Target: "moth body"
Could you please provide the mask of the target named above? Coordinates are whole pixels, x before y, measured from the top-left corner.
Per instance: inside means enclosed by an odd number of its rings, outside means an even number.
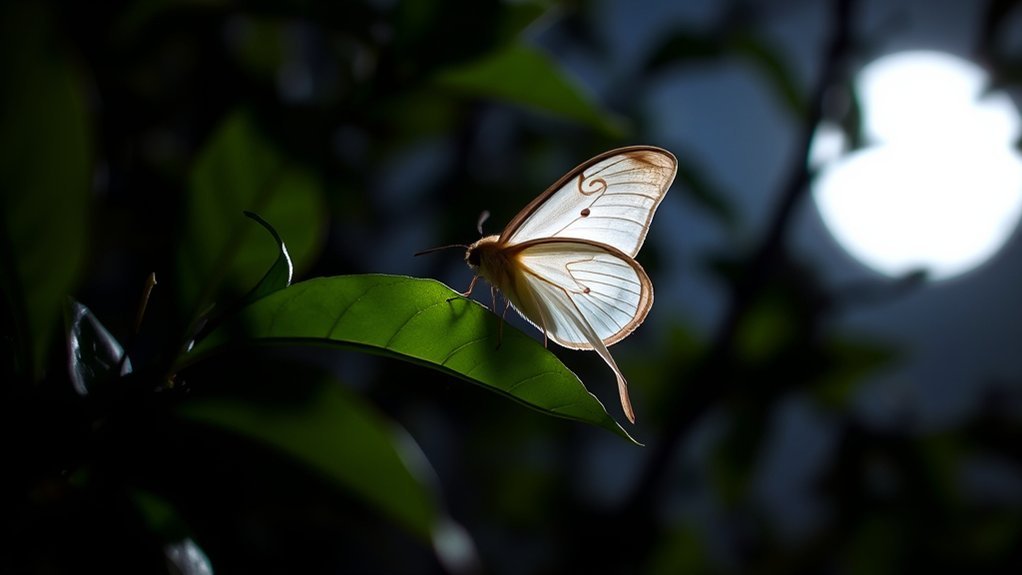
[[[641,247],[656,209],[675,177],[677,161],[669,151],[649,146],[634,146],[603,153],[573,169],[529,204],[497,235],[485,236],[466,248],[465,261],[476,275],[464,295],[468,295],[480,276],[502,293],[513,308],[551,340],[566,348],[596,351],[615,373],[622,409],[631,423],[635,421],[626,381],[607,348],[628,336],[647,317],[653,301],[652,283],[634,257]]]

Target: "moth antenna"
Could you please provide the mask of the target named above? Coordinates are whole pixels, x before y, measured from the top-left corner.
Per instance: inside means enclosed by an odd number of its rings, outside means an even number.
[[[414,254],[414,257],[446,249],[453,248],[457,247],[458,248],[468,249],[469,246],[465,244],[451,244],[427,249]]]
[[[480,215],[477,222],[477,230],[481,236],[483,234],[483,225],[490,216],[490,212],[487,210],[483,210]]]

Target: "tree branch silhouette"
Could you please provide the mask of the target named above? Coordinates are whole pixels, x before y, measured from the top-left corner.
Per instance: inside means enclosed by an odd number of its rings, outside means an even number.
[[[740,387],[741,383],[730,377],[736,354],[736,332],[752,308],[757,296],[772,278],[786,251],[786,235],[796,208],[807,192],[812,176],[806,161],[815,128],[825,115],[825,101],[828,90],[845,79],[853,41],[852,23],[856,5],[856,0],[834,0],[830,16],[831,33],[816,84],[807,101],[809,105],[799,137],[799,144],[782,187],[779,202],[763,236],[743,267],[742,274],[734,285],[726,312],[713,337],[708,351],[694,368],[687,382],[672,399],[673,412],[669,415],[663,435],[652,445],[648,459],[630,495],[625,501],[619,515],[623,519],[655,516],[654,506],[660,501],[681,441],[703,415],[725,397]]]

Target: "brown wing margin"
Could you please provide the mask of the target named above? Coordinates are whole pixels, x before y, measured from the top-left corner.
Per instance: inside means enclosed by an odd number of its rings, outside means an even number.
[[[670,151],[656,146],[644,145],[635,145],[618,148],[604,152],[580,164],[561,177],[522,209],[505,227],[499,237],[498,242],[502,244],[506,242],[529,216],[533,214],[548,198],[562,188],[567,182],[578,177],[580,173],[589,167],[606,159],[618,155],[628,155],[634,157],[640,157],[645,151],[664,155],[670,159],[676,171],[677,167],[677,159]],[[656,208],[665,195],[662,193],[650,213],[645,226],[647,230]]]
[[[643,323],[652,306],[654,297],[652,282],[642,267],[636,260],[612,246],[591,240],[566,238],[532,240],[504,248],[509,258],[516,258],[517,254],[533,246],[548,244],[585,244],[601,249],[627,263],[635,271],[640,283],[640,298],[636,312],[632,319],[617,332],[603,339],[604,344],[608,347],[624,339]],[[556,343],[570,349],[588,350],[593,349],[591,345],[579,342],[564,342],[554,339]],[[563,288],[549,281],[542,276],[533,272],[522,264],[521,269],[538,280],[563,290]],[[588,318],[582,317],[588,322]]]

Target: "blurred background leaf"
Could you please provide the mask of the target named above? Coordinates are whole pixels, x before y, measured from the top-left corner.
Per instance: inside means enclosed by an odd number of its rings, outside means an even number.
[[[476,62],[442,72],[436,79],[438,86],[469,96],[504,101],[544,111],[559,117],[582,123],[613,137],[621,137],[626,131],[623,120],[602,109],[585,94],[545,55],[537,49],[526,44],[515,43]]]
[[[295,162],[283,157],[261,134],[248,113],[236,112],[225,119],[204,147],[191,171],[180,256],[180,286],[184,308],[194,313],[211,302],[217,293],[238,294],[251,290],[275,261],[273,244],[242,217],[245,210],[254,211],[271,222],[287,243],[296,268],[301,272],[311,266],[324,241],[326,221],[322,188],[315,175]]]
[[[370,407],[336,383],[327,381],[305,392],[309,395],[300,403],[279,400],[295,396],[295,390],[281,390],[277,401],[269,401],[266,394],[274,394],[274,389],[266,385],[261,396],[255,399],[242,394],[231,397],[205,397],[184,402],[177,411],[188,419],[225,429],[282,451],[325,476],[426,541],[431,541],[442,524],[442,508],[433,487],[429,469],[424,467],[424,459],[411,439]],[[295,382],[277,381],[279,387],[295,386]]]
[[[85,264],[92,174],[92,125],[74,67],[68,62],[63,38],[54,31],[48,6],[25,2],[9,2],[0,9],[0,51],[4,69],[13,79],[0,94],[0,205],[3,215],[2,240],[2,286],[16,348],[4,353],[15,358],[15,371],[22,377],[40,376],[60,320],[64,298],[73,290]]]

